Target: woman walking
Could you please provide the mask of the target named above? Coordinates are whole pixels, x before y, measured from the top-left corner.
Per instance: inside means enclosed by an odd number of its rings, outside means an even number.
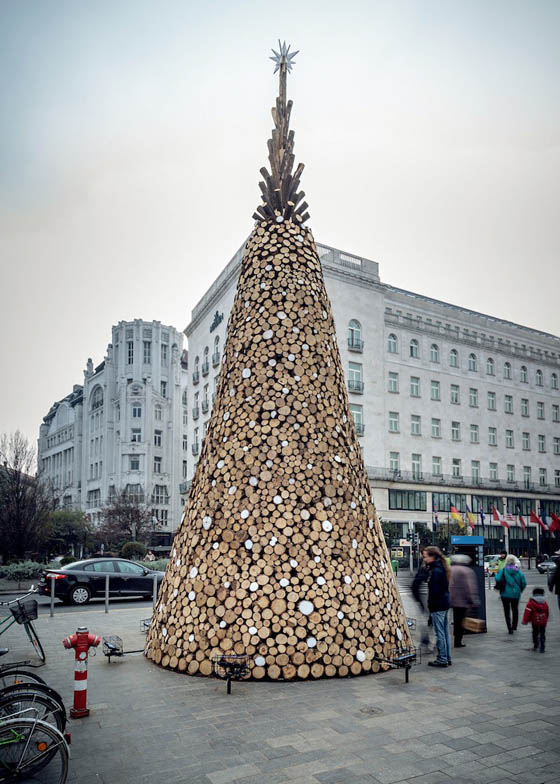
[[[451,666],[451,644],[448,619],[448,611],[450,607],[450,601],[449,586],[451,574],[449,565],[440,549],[434,546],[427,546],[424,552],[424,562],[428,569],[428,609],[431,615],[434,631],[436,636],[437,654],[436,660],[428,662],[429,666],[436,667],[444,667]]]
[[[520,596],[527,584],[526,579],[521,569],[516,563],[517,559],[514,555],[508,555],[505,562],[505,566],[499,570],[495,577],[496,586],[500,592],[500,596],[503,606],[505,619],[509,634],[513,634],[516,630],[518,625],[518,609]]]

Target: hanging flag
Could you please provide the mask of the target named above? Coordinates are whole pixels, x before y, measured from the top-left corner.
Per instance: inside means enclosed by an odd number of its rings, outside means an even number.
[[[540,519],[532,509],[530,512],[530,522],[534,523],[539,525],[543,530],[548,531],[548,528],[541,518]]]
[[[437,505],[433,505],[434,526],[436,528],[437,528],[439,524],[438,513]]]
[[[509,526],[510,527],[508,523],[504,518],[498,511],[496,507],[492,507],[492,511],[493,521],[498,523],[509,530]]]
[[[458,522],[461,528],[465,527],[464,526],[464,522],[461,514],[454,506],[450,506],[450,510],[451,516],[454,520]]]
[[[524,519],[521,513],[520,505],[516,505],[516,510],[520,524],[521,524],[523,531],[526,531],[526,524]]]
[[[468,505],[466,505],[466,511],[469,524],[472,527],[474,527],[476,523],[476,518],[474,514],[471,511]]]
[[[482,509],[479,510],[481,524],[483,528],[485,524],[485,515]]]
[[[551,521],[549,529],[551,531],[560,531],[560,517],[553,513],[551,513]]]
[[[506,510],[505,519],[508,523],[512,523],[515,524],[515,517],[511,513]]]

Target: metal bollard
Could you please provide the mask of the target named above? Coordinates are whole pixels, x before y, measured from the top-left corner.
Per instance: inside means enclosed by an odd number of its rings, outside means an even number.
[[[157,581],[157,576],[158,575],[154,574],[153,579],[153,607],[155,610],[157,599],[158,590]]]
[[[109,611],[109,584],[110,576],[107,574],[105,578],[105,613],[107,614]]]
[[[54,610],[55,588],[55,581],[52,577],[51,579],[51,583],[50,602],[50,617],[52,618],[54,615]]]

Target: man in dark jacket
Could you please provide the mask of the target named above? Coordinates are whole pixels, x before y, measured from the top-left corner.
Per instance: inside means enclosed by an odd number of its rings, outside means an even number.
[[[451,645],[448,621],[448,611],[450,607],[449,589],[450,575],[450,569],[445,560],[442,552],[437,547],[429,546],[424,550],[424,561],[429,569],[428,586],[428,609],[431,615],[436,638],[437,650],[438,654],[436,660],[427,664],[433,667],[444,667],[451,666]]]
[[[450,596],[453,613],[454,641],[454,647],[466,647],[462,640],[464,631],[463,622],[468,612],[478,606],[479,602],[476,581],[473,570],[470,566],[471,558],[465,554],[456,554],[451,557],[451,573]]]

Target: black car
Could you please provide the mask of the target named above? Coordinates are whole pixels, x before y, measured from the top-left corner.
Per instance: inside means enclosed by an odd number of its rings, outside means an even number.
[[[109,575],[109,596],[113,598],[119,597],[136,596],[152,597],[154,574],[157,578],[158,591],[164,576],[164,572],[151,570],[133,561],[119,558],[97,558],[75,562],[59,569],[48,569],[39,581],[39,594],[51,596],[51,580],[55,582],[55,597],[65,602],[77,605],[85,605],[92,598],[105,596],[106,575]]]

